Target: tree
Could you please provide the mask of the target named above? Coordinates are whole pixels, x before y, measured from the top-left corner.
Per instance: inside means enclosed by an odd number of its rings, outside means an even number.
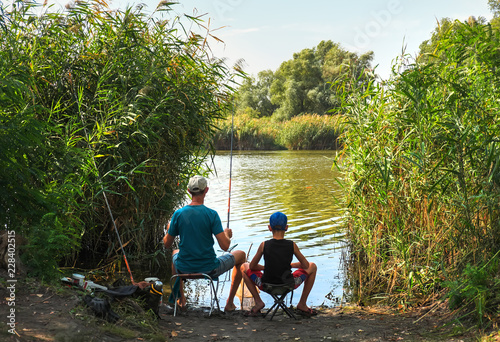
[[[237,101],[238,112],[253,112],[260,116],[272,116],[276,120],[287,120],[295,116],[307,113],[326,114],[329,110],[338,105],[336,90],[332,85],[336,82],[345,78],[354,79],[361,83],[369,81],[373,78],[370,65],[373,58],[373,51],[361,55],[345,50],[338,44],[329,40],[320,42],[317,47],[304,49],[294,54],[292,60],[284,61],[274,73],[269,70],[259,73],[257,80],[251,78],[244,81],[238,90]]]
[[[275,78],[271,86],[271,102],[279,107],[274,114],[275,117],[281,119],[288,119],[299,114],[304,113],[315,106],[315,98],[307,96],[310,91],[315,89],[322,83],[320,66],[316,59],[315,52],[313,49],[305,49],[300,52],[294,54],[293,59],[282,63],[275,74]]]
[[[261,117],[271,116],[276,108],[276,106],[271,103],[270,88],[275,76],[271,70],[266,70],[258,73],[257,81],[252,77],[246,78],[240,86],[235,100],[238,113],[251,113],[253,114],[250,116]]]
[[[496,18],[500,17],[500,0],[488,0],[488,4],[491,11],[494,15],[495,19]]]
[[[261,116],[271,116],[277,107],[271,102],[271,98],[270,89],[275,77],[273,72],[270,70],[266,70],[258,73],[258,79],[256,87],[257,105],[256,109],[260,112]]]
[[[500,30],[500,0],[488,0],[488,4],[490,9],[494,16],[490,23],[492,27],[496,30]]]
[[[277,119],[288,119],[299,114],[310,113],[324,114],[337,105],[336,98],[336,91],[331,85],[337,81],[348,76],[363,82],[369,79],[370,64],[373,58],[373,52],[369,52],[361,56],[343,49],[340,45],[329,40],[320,42],[316,48],[303,50],[299,53],[294,54],[294,58],[283,63],[277,71],[275,80],[271,87],[272,102],[279,106],[274,115]]]

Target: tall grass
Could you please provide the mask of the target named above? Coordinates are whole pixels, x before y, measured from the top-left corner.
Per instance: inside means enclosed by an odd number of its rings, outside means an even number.
[[[275,121],[269,117],[256,118],[243,114],[239,114],[234,117],[233,134],[234,134],[233,147],[242,150],[271,150],[275,149],[306,150],[336,149],[342,144],[338,141],[339,133],[339,122],[340,116],[309,114],[294,117],[290,120],[286,121]],[[217,121],[220,131],[215,135],[214,142],[215,148],[220,150],[229,149],[231,141],[231,131],[232,117]]]
[[[212,149],[213,122],[227,110],[227,99],[232,91],[232,75],[222,61],[212,58],[205,37],[185,30],[178,17],[172,15],[170,2],[161,2],[152,16],[146,16],[140,8],[110,11],[105,1],[77,2],[62,13],[53,13],[45,8],[24,2],[8,10],[2,9],[3,15],[0,20],[0,123],[6,128],[0,135],[3,147],[0,156],[3,187],[8,197],[2,197],[2,224],[30,238],[26,258],[39,269],[56,261],[97,260],[114,256],[119,248],[113,226],[116,225],[130,255],[142,258],[147,254],[156,252],[168,218],[184,197],[185,182],[192,173],[199,172],[206,156]],[[107,195],[115,220],[111,220],[102,195],[103,190]],[[196,26],[200,18],[189,18]]]
[[[461,307],[476,313],[477,318],[482,320],[495,311],[499,300],[494,293],[482,291],[476,284],[488,285],[498,289],[498,266],[498,252],[500,248],[500,161],[499,80],[499,57],[500,35],[487,25],[457,24],[457,28],[446,36],[436,53],[439,57],[424,65],[416,61],[385,85],[372,84],[360,95],[345,92],[346,124],[343,137],[344,153],[338,164],[345,172],[347,190],[348,226],[350,253],[348,257],[349,280],[354,289],[353,294],[360,302],[380,300],[404,306],[422,304],[436,299],[444,292],[456,297]]]

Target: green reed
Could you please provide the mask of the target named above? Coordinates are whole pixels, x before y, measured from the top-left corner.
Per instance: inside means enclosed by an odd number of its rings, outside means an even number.
[[[2,224],[28,237],[29,241],[25,257],[40,270],[55,261],[98,260],[116,255],[118,247],[113,225],[101,192],[106,192],[122,240],[131,256],[142,257],[158,250],[163,231],[172,212],[183,201],[186,179],[195,172],[201,172],[204,159],[211,150],[212,136],[216,129],[213,123],[227,110],[227,100],[232,92],[233,76],[222,61],[211,58],[205,37],[185,29],[180,18],[172,14],[170,2],[161,2],[151,16],[145,15],[140,8],[111,11],[104,1],[78,2],[61,13],[55,13],[44,7],[21,1],[12,9],[3,8],[0,23],[0,124],[7,129],[0,134],[2,145],[0,163],[4,190],[8,197],[2,197]],[[183,18],[197,27],[198,18]]]
[[[286,121],[275,121],[269,117],[254,118],[244,114],[235,115],[233,128],[234,140],[233,139],[234,148],[244,150],[270,150],[274,149],[307,150],[337,149],[340,145],[338,138],[340,134],[338,129],[340,116],[309,114],[294,117],[290,120]],[[230,148],[231,126],[231,117],[219,121],[220,130],[216,135],[214,139],[214,144],[217,149],[222,150]]]
[[[360,301],[380,300],[404,306],[421,304],[437,298],[445,291],[454,292],[443,281],[459,282],[470,278],[472,264],[479,268],[497,258],[500,247],[500,167],[500,122],[498,118],[499,104],[499,68],[498,49],[500,45],[500,35],[487,25],[457,24],[456,30],[449,33],[429,63],[422,64],[417,61],[409,65],[399,65],[392,79],[385,84],[374,84],[360,91],[345,88],[344,105],[345,117],[344,152],[336,163],[345,173],[348,234],[350,243],[347,265],[354,296]],[[481,318],[495,306],[493,297],[483,300],[487,309],[481,309]],[[498,287],[497,272],[480,273]]]

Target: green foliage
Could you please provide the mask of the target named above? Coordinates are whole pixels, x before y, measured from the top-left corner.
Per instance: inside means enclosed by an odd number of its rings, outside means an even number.
[[[500,289],[500,279],[498,276],[498,268],[499,264],[497,255],[493,259],[483,265],[475,265],[467,264],[460,278],[453,281],[448,281],[444,283],[449,289],[447,296],[450,300],[450,308],[464,311],[464,308],[470,312],[475,314],[473,318],[480,326],[484,326],[492,317],[498,314],[497,310],[500,303],[500,298],[498,294]]]
[[[438,23],[437,27],[432,33],[430,39],[425,41],[420,44],[420,50],[418,59],[420,63],[426,63],[433,59],[442,55],[445,51],[442,46],[449,38],[460,30],[461,23],[448,18],[443,18]],[[468,25],[473,26],[479,24],[484,25],[487,21],[481,17],[477,19],[471,15],[468,20]]]
[[[344,109],[346,113],[344,142],[346,158],[337,161],[346,171],[348,219],[348,233],[351,243],[350,270],[357,297],[363,301],[373,297],[384,298],[394,302],[419,303],[434,298],[442,288],[441,279],[444,273],[452,279],[459,279],[465,273],[470,278],[474,270],[465,266],[480,267],[480,260],[490,260],[500,247],[499,201],[500,197],[500,149],[498,138],[500,131],[498,93],[500,77],[498,51],[500,35],[488,26],[475,23],[457,23],[440,39],[435,56],[424,63],[419,60],[398,70],[405,70],[383,86],[373,84],[362,92],[346,92]],[[476,304],[482,307],[484,303],[480,299]]]
[[[238,103],[239,112],[244,112],[253,111],[255,117],[267,116],[271,116],[276,108],[271,102],[270,89],[271,83],[273,79],[273,75],[272,71],[268,70],[266,71],[261,71],[258,75],[258,79],[257,81],[252,78],[246,78],[241,85],[238,92],[236,94],[235,102]]]
[[[81,250],[80,258],[98,259],[114,255],[118,247],[113,225],[117,226],[130,254],[138,255],[156,250],[169,216],[184,197],[185,183],[191,174],[200,170],[207,154],[211,152],[212,136],[216,129],[213,122],[227,110],[227,100],[232,92],[233,77],[222,62],[211,57],[204,37],[185,30],[178,17],[172,15],[169,2],[161,2],[151,18],[142,13],[141,8],[111,11],[103,1],[78,2],[63,13],[51,13],[46,8],[24,2],[10,10],[2,9],[0,28],[0,141],[3,147],[0,151],[0,191],[5,194],[0,200],[0,224],[27,237],[29,242],[26,259],[39,269],[44,261],[59,262],[77,257],[76,251]],[[110,215],[102,193],[106,195],[115,220]],[[196,26],[200,19],[187,17]]]
[[[292,119],[292,117],[308,113],[326,114],[330,109],[339,106],[337,91],[329,85],[341,79],[352,78],[361,83],[366,83],[374,77],[369,66],[373,58],[372,52],[359,56],[355,53],[349,52],[330,41],[321,41],[316,48],[303,50],[293,55],[293,59],[283,62],[274,73],[269,70],[259,73],[257,80],[250,78],[246,80],[238,90],[236,101],[236,106],[238,115],[249,107],[259,112],[261,116],[272,116],[276,122]]]
[[[288,121],[282,123],[278,138],[281,144],[290,150],[310,150],[337,149],[340,145],[338,141],[339,132],[338,130],[339,122],[338,124],[339,116],[303,115],[297,116]]]
[[[43,216],[39,224],[31,226],[23,232],[30,238],[29,243],[23,250],[22,258],[32,267],[32,274],[35,276],[42,276],[48,278],[58,275],[58,266],[57,261],[64,260],[70,257],[74,249],[78,248],[80,240],[79,231],[71,226],[67,226],[55,214],[51,213]]]
[[[500,1],[498,0],[488,0],[488,4],[491,11],[494,15],[495,19],[496,18],[500,16]]]
[[[225,119],[219,120],[217,124],[220,130],[214,137],[214,147],[219,150],[229,150],[231,147],[231,134],[233,134],[233,148],[241,150],[271,150],[284,148],[277,143],[275,138],[278,133],[278,128],[268,117],[256,118],[250,115],[240,115],[234,117],[234,123],[231,117]]]
[[[247,115],[240,115],[234,117],[234,130],[233,148],[243,150],[268,150],[275,149],[308,150],[335,149],[339,148],[338,136],[339,116],[324,116],[307,114],[295,117],[288,121],[282,122],[276,122],[267,117],[257,118]],[[217,149],[222,150],[229,150],[231,146],[231,118],[219,121],[218,125],[221,129],[214,139],[214,144]]]

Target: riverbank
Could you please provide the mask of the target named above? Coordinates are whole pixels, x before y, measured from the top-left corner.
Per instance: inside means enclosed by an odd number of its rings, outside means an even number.
[[[445,304],[441,304],[406,312],[395,312],[388,308],[347,306],[328,308],[318,308],[319,314],[313,317],[294,320],[279,314],[272,321],[259,317],[245,317],[241,311],[230,314],[217,314],[207,318],[206,313],[191,307],[188,312],[177,317],[173,317],[171,308],[165,305],[160,306],[160,320],[155,320],[151,315],[142,312],[139,306],[130,299],[112,303],[112,309],[121,315],[117,323],[109,323],[94,316],[81,299],[82,295],[77,290],[59,285],[46,286],[35,280],[19,280],[16,284],[15,301],[15,335],[7,323],[6,318],[9,314],[8,293],[5,277],[0,283],[1,303],[0,307],[3,325],[0,334],[0,339],[4,341],[200,341],[239,341],[243,340],[262,341],[447,341],[479,341],[481,335],[473,329],[466,332],[464,327],[450,323],[452,317]],[[497,334],[481,340],[486,341],[498,341],[500,338]]]
[[[231,117],[217,121],[217,125],[220,129],[215,133],[213,145],[216,150],[231,150],[231,144],[234,150],[334,150],[341,148],[341,142],[338,140],[341,133],[340,123],[343,117],[336,115],[327,115],[307,114],[295,117],[286,121],[274,121],[269,117],[256,118],[245,114],[241,114],[234,117],[234,121]]]

